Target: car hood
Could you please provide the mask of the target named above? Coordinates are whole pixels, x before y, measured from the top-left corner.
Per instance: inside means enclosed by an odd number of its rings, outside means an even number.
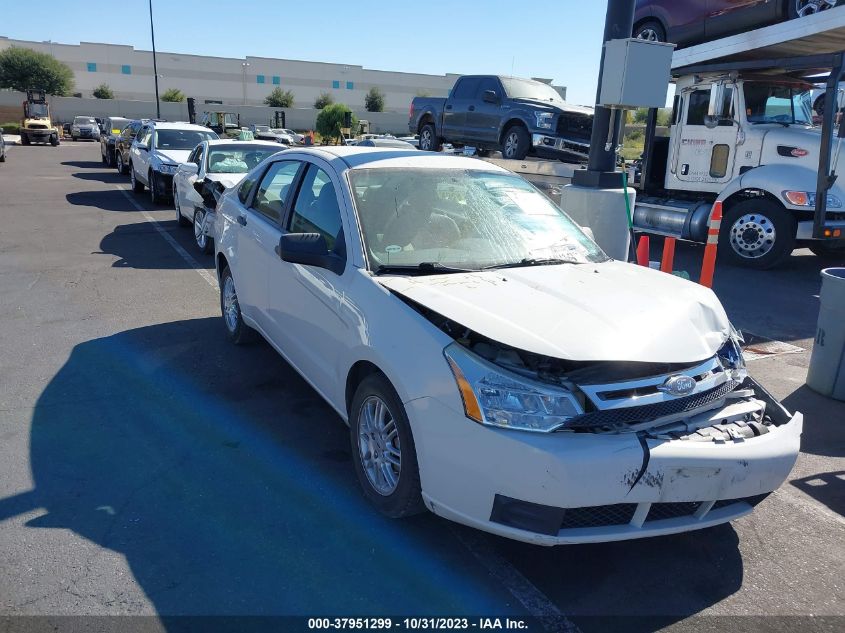
[[[555,358],[577,361],[623,361],[669,363],[693,363],[714,355],[729,337],[731,325],[723,308],[713,292],[704,287],[668,274],[621,262],[607,262],[599,264],[558,265],[429,276],[378,276],[376,281],[390,290],[501,344]]]
[[[530,105],[536,109],[545,109],[549,111],[570,114],[579,114],[590,117],[594,115],[594,109],[586,106],[580,106],[563,102],[554,102],[523,98],[516,98],[511,100],[516,103],[522,103]]]
[[[242,181],[246,174],[247,173],[211,173],[206,175],[206,178],[214,182],[219,182],[228,188],[238,184]]]
[[[186,162],[192,150],[167,150],[157,149],[156,152],[159,157],[169,162],[177,163],[178,164]]]

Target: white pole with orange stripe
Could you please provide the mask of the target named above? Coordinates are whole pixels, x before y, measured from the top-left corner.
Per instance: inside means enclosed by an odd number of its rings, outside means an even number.
[[[718,245],[718,241],[722,218],[722,201],[716,201],[713,206],[709,223],[707,239],[699,284],[712,288]]]

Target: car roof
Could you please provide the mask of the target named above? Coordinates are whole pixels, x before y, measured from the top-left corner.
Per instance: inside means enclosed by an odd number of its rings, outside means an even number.
[[[149,120],[144,124],[150,125],[158,129],[168,129],[189,130],[209,132],[211,130],[207,127],[186,122],[181,122],[177,121],[171,122]]]
[[[283,146],[278,143],[273,141],[253,140],[251,141],[235,139],[216,139],[214,140],[203,141],[210,147],[229,146],[235,144],[239,145],[265,147],[276,148],[282,148]]]
[[[491,171],[509,173],[508,171],[496,165],[476,158],[421,151],[414,148],[403,149],[376,147],[347,146],[325,146],[293,149],[285,152],[285,156],[308,155],[318,157],[330,162],[343,163],[336,168],[343,169],[343,164],[347,169],[366,168],[391,168],[400,167],[461,169]]]

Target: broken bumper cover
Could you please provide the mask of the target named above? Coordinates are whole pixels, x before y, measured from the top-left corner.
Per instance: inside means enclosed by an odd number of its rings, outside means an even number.
[[[406,403],[417,443],[424,499],[430,510],[446,518],[509,538],[544,545],[624,540],[689,531],[728,522],[751,512],[753,505],[782,484],[795,464],[804,420],[800,412],[762,436],[718,442],[647,439],[649,453],[648,468],[641,474],[644,449],[635,433],[613,434],[567,433],[537,434],[494,429],[478,425],[434,398],[423,398]]]

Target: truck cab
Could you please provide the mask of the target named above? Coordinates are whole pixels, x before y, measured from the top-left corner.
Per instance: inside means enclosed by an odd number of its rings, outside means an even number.
[[[724,216],[719,237],[720,253],[734,263],[757,268],[772,268],[789,255],[797,244],[827,254],[845,247],[844,240],[819,240],[814,234],[817,183],[822,142],[822,126],[813,124],[812,84],[794,75],[730,71],[709,74],[693,73],[676,77],[676,92],[668,138],[652,136],[646,150],[651,158],[643,176],[633,218],[636,229],[699,242],[706,241],[713,202],[722,201]],[[845,235],[845,190],[836,178],[826,195],[825,226],[833,237]],[[834,141],[831,153],[834,170],[844,147]]]

